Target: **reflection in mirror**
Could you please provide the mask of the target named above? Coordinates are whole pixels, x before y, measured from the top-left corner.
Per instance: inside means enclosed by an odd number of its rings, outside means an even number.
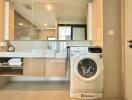
[[[57,0],[56,2],[53,0],[49,0],[51,1],[46,0],[45,2],[41,2],[33,0],[12,0],[13,3],[14,1],[14,24],[15,40],[46,40],[50,39],[51,41],[50,37],[54,40],[86,40],[87,38],[87,19],[88,5],[88,1],[90,0],[83,0],[85,1],[77,0],[78,1],[72,0]]]
[[[59,40],[87,40],[87,36],[86,25],[78,24],[59,24],[58,27]]]

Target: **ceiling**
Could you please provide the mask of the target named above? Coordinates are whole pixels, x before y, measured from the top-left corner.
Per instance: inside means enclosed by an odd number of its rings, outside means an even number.
[[[90,0],[18,0],[11,0],[15,2],[14,4],[15,8],[16,11],[27,20],[39,28],[50,26],[48,27],[54,27],[56,22],[59,21],[65,21],[63,22],[70,21],[71,23],[74,22],[84,22],[86,21],[87,11],[88,1]],[[44,26],[45,25],[47,26]]]

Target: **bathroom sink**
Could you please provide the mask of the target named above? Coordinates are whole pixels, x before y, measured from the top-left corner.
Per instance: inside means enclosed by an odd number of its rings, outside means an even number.
[[[0,57],[39,57],[52,58],[66,58],[67,57],[67,53],[65,52],[57,52],[54,50],[42,50],[34,49],[30,52],[2,52],[0,53]]]
[[[54,59],[56,52],[55,50],[45,50],[45,55],[43,56],[48,57],[53,57]]]
[[[31,55],[31,53],[29,52],[0,52],[0,57],[30,57]]]
[[[33,57],[34,56],[41,57],[55,57],[55,50],[41,50],[33,49],[32,52]]]
[[[67,57],[67,53],[65,52],[59,52],[57,53],[56,54],[56,58],[66,58]]]

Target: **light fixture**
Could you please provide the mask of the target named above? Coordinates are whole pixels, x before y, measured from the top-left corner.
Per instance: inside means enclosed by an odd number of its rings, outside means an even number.
[[[47,5],[47,9],[50,11],[52,8],[50,5]]]
[[[45,22],[44,26],[46,27],[47,25]]]
[[[19,26],[23,26],[23,23],[19,22],[21,23],[18,23]]]

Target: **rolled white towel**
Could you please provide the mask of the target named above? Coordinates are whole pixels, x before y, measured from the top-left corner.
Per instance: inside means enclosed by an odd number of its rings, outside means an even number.
[[[13,58],[8,61],[9,65],[22,65],[22,62],[20,58]]]

